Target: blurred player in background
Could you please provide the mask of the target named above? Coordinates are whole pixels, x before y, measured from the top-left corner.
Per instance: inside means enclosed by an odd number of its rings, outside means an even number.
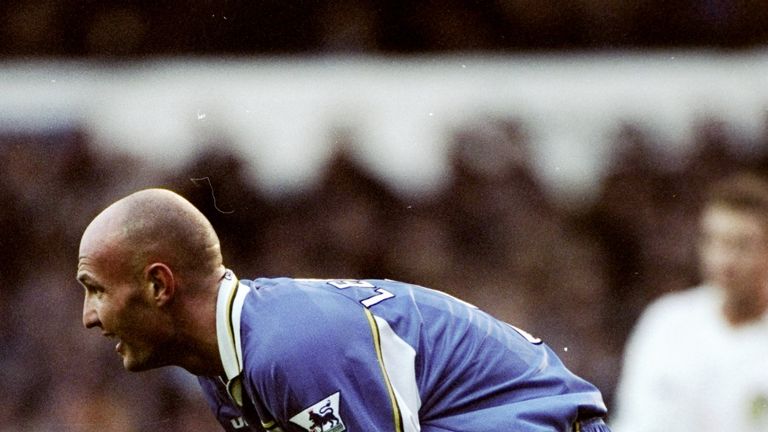
[[[539,340],[448,295],[422,287],[386,280],[237,279],[223,264],[218,237],[207,219],[189,202],[168,190],[148,189],[115,202],[92,221],[81,239],[77,277],[85,289],[83,320],[87,328],[100,328],[104,336],[117,339],[116,349],[128,371],[141,371],[168,365],[177,365],[198,376],[207,399],[222,427],[228,431],[382,431],[465,432],[608,431],[603,420],[606,410],[599,391],[591,384],[569,372],[553,352]]]
[[[626,348],[624,366],[617,393],[617,413],[612,427],[618,432],[705,431],[768,431],[768,296],[768,181],[750,174],[743,173],[718,181],[711,189],[700,217],[700,260],[704,281],[703,285],[684,291],[665,295],[647,308],[633,332]]]

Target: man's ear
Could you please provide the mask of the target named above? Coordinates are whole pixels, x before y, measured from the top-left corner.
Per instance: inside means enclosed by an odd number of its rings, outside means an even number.
[[[144,270],[145,280],[151,284],[152,296],[158,306],[162,306],[172,301],[175,294],[176,286],[175,279],[173,273],[169,267],[162,263],[151,263]]]

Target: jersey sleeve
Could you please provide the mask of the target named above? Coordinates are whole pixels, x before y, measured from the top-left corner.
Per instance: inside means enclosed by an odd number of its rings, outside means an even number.
[[[368,310],[351,300],[338,296],[293,296],[290,302],[270,303],[272,315],[291,319],[276,320],[281,323],[275,329],[253,328],[245,328],[244,356],[247,388],[254,397],[261,398],[265,407],[285,431],[301,431],[314,430],[337,431],[377,430],[406,431],[404,424],[418,424],[416,410],[408,408],[389,376],[385,366],[381,348],[382,334],[376,320]],[[413,368],[413,353],[403,348],[398,360]],[[260,314],[265,311],[247,310],[250,306],[246,305],[245,314]],[[415,377],[410,376],[411,388],[415,389]]]

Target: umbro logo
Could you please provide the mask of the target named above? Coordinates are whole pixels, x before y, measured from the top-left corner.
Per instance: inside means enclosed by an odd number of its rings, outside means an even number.
[[[347,430],[341,418],[339,410],[340,404],[340,393],[337,392],[323,399],[291,418],[290,421],[302,427],[310,432],[342,432]]]
[[[244,417],[239,417],[229,420],[232,425],[234,429],[240,429],[244,428],[249,425],[248,424]]]

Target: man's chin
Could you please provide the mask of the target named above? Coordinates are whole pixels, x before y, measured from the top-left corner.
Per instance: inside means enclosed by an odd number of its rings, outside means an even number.
[[[137,359],[132,356],[128,353],[123,353],[122,355],[123,365],[124,369],[130,372],[141,372],[156,368],[158,366],[152,366],[146,359],[142,360]]]
[[[124,369],[130,372],[140,372],[145,371],[149,369],[144,364],[131,361],[125,358],[123,358],[123,363]]]
[[[168,365],[168,363],[160,362],[155,359],[144,359],[140,360],[124,355],[123,358],[123,363],[124,369],[130,372],[141,372],[159,368],[163,367]]]

